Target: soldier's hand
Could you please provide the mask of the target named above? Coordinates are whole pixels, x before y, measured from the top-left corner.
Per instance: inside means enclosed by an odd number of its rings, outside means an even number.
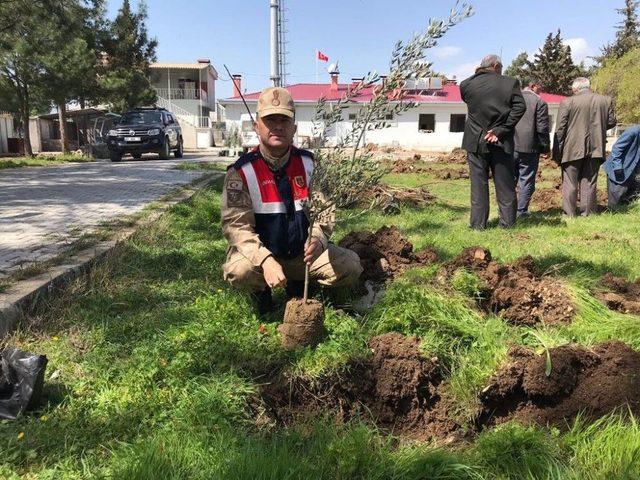
[[[311,239],[306,243],[304,253],[304,262],[310,265],[321,255],[323,251],[323,247],[321,242],[315,237],[311,237]]]
[[[281,265],[272,257],[268,257],[262,264],[264,279],[268,286],[273,289],[286,286],[287,281],[285,276]]]

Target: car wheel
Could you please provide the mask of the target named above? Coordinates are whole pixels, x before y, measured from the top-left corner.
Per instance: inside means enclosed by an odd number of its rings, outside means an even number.
[[[132,157],[135,159],[141,159],[142,155],[141,153],[132,153]]]
[[[162,149],[159,154],[159,158],[162,160],[165,160],[169,158],[170,154],[170,146],[168,137],[165,137],[164,142],[162,146]]]
[[[179,138],[178,143],[177,149],[174,152],[175,158],[182,158],[183,156],[183,142],[182,138]]]
[[[122,154],[116,153],[111,153],[110,156],[110,160],[113,162],[120,162],[122,159]]]

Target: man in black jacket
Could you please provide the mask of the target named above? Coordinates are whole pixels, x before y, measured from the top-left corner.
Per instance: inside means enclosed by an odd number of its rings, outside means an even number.
[[[530,201],[535,189],[535,182],[539,164],[540,153],[548,153],[550,149],[548,104],[538,95],[541,91],[541,82],[533,77],[524,82],[526,86],[522,92],[527,108],[526,112],[516,126],[514,139],[515,143],[514,159],[515,163],[515,176],[519,184],[519,192],[517,216],[521,217],[527,214]]]
[[[485,230],[489,214],[489,200],[488,177],[490,168],[493,176],[499,210],[499,225],[506,228],[512,226],[516,219],[517,207],[513,153],[514,149],[514,128],[527,109],[517,79],[502,75],[502,61],[498,55],[487,55],[482,61],[475,74],[461,83],[461,95],[468,108],[468,113],[463,137],[462,148],[467,150],[471,185],[471,210],[470,227],[476,229]]]

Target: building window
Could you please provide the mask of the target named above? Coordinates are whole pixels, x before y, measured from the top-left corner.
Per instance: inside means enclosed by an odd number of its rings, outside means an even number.
[[[435,114],[419,114],[419,123],[418,127],[419,131],[425,131],[428,133],[435,132]]]
[[[385,116],[385,120],[393,120],[394,116],[392,111],[391,113],[386,114]]]
[[[356,113],[349,113],[348,115],[348,119],[351,121],[355,121],[356,119]]]
[[[450,114],[450,125],[449,132],[464,132],[465,123],[466,119],[466,114]]]

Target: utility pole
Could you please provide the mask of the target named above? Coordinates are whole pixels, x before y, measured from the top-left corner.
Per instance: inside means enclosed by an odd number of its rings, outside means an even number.
[[[270,58],[271,74],[270,78],[274,86],[282,86],[281,82],[280,65],[280,19],[280,0],[270,0]]]

